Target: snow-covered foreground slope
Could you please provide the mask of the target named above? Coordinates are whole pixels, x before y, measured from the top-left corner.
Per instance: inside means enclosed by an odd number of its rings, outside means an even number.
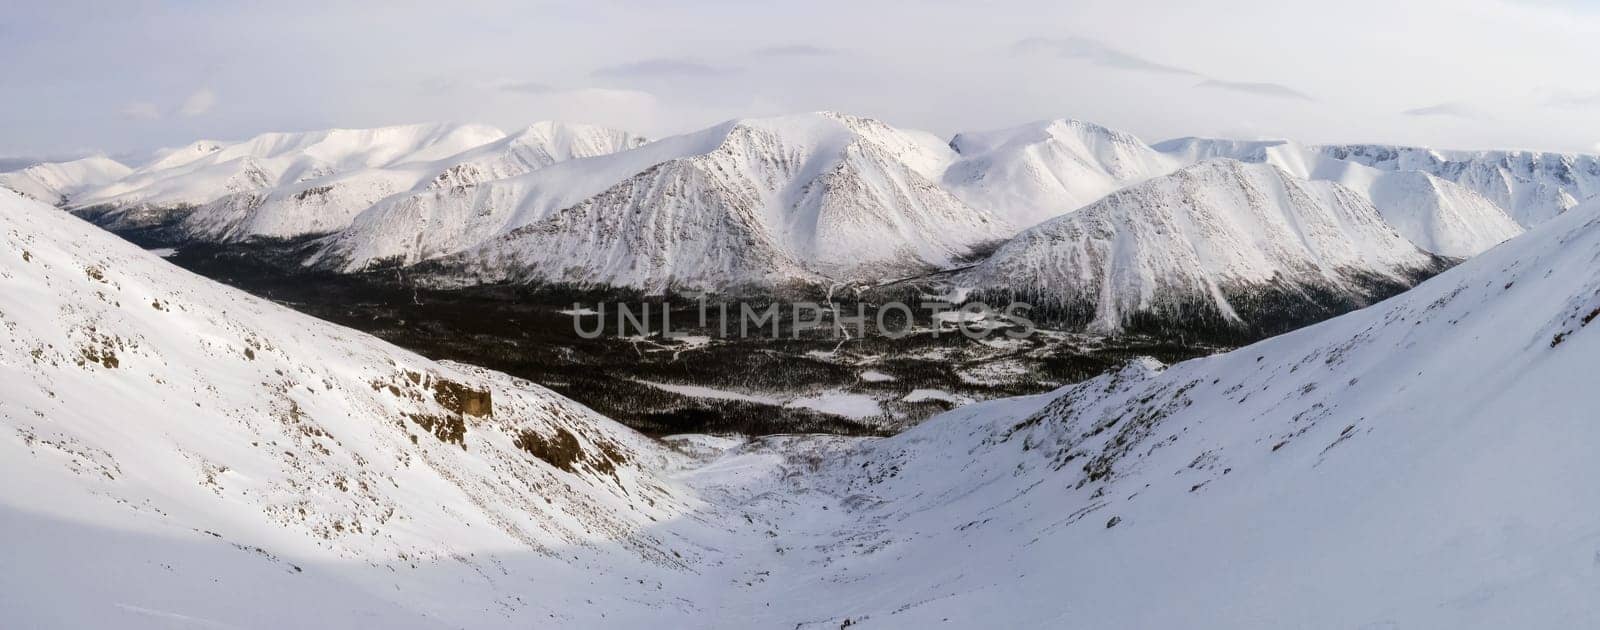
[[[0,187],[8,188],[37,200],[54,205],[65,203],[70,196],[86,189],[104,185],[122,178],[132,172],[130,168],[114,160],[101,156],[91,156],[72,161],[36,164],[14,172],[0,173]]]
[[[945,414],[893,438],[845,445],[812,443],[810,452],[783,457],[761,448],[696,473],[702,492],[715,487],[777,531],[756,591],[766,597],[791,596],[806,612],[787,619],[833,628],[849,617],[854,627],[1295,628],[1577,628],[1600,623],[1600,466],[1592,448],[1600,441],[1600,394],[1591,383],[1600,334],[1600,205],[1592,203],[1379,305],[1229,353],[1164,368],[1148,362],[1046,395],[981,403]]]
[[[962,156],[946,170],[942,181],[971,206],[989,209],[1019,227],[1027,227],[1074,210],[1115,190],[1175,170],[1184,162],[1157,151],[1131,134],[1080,121],[1067,119],[1039,122],[999,131],[957,134],[949,144]]]
[[[0,605],[7,627],[462,627],[556,614],[581,621],[626,613],[621,566],[679,567],[685,562],[646,529],[655,521],[676,517],[693,504],[658,473],[677,459],[658,445],[539,386],[467,366],[440,364],[188,274],[65,213],[0,190],[0,476],[0,546]]]
[[[1116,192],[1091,205],[1028,230],[1007,242],[979,266],[956,277],[954,282],[984,291],[1012,294],[1062,313],[1069,321],[1102,332],[1119,332],[1130,327],[1273,329],[1272,321],[1293,313],[1316,313],[1364,304],[1380,291],[1410,286],[1416,275],[1436,270],[1440,262],[1396,233],[1365,198],[1340,185],[1297,178],[1274,165],[1215,158]]]
[[[1324,155],[1390,171],[1423,171],[1462,185],[1486,197],[1504,209],[1522,226],[1529,227],[1539,224],[1600,193],[1600,156],[1523,151],[1447,151],[1424,148],[1382,145],[1330,145],[1316,148]]]
[[[929,135],[898,130],[873,120],[827,112],[766,119],[738,120],[613,155],[562,163],[519,177],[479,185],[437,189],[386,200],[333,239],[316,263],[351,271],[382,264],[414,264],[433,259],[473,278],[630,286],[656,291],[671,287],[723,287],[740,284],[883,275],[918,267],[948,265],[981,243],[1003,238],[1015,228],[997,217],[963,203],[935,182],[955,153]]]
[[[1476,255],[1523,232],[1523,228],[1507,214],[1508,210],[1473,190],[1421,170],[1374,168],[1357,161],[1344,160],[1315,147],[1306,147],[1291,141],[1245,141],[1199,138],[1181,138],[1157,144],[1155,148],[1176,159],[1190,163],[1212,158],[1230,158],[1248,162],[1272,164],[1297,177],[1336,182],[1365,196],[1379,211],[1386,222],[1425,251],[1452,258],[1463,259]]]

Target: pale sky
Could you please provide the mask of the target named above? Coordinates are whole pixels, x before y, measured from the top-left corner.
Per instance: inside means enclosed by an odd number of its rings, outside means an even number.
[[[1185,135],[1299,139],[1306,142],[1387,142],[1455,148],[1518,148],[1600,152],[1600,4],[1573,0],[1454,0],[1303,2],[1261,0],[1032,2],[833,0],[776,3],[728,0],[560,2],[232,2],[129,0],[106,2],[0,0],[0,157],[141,154],[201,138],[242,139],[257,133],[445,120],[490,123],[510,130],[541,119],[599,123],[659,136],[692,130],[729,118],[826,109],[877,117],[891,124],[946,135],[1052,118],[1079,118],[1134,132],[1150,142]]]

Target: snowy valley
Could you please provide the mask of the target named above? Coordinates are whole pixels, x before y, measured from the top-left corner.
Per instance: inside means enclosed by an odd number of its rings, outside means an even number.
[[[1037,395],[968,404],[890,438],[677,436],[657,441],[631,431],[533,383],[460,364],[441,364],[189,274],[44,203],[0,192],[3,529],[9,542],[0,609],[22,627],[1582,627],[1600,617],[1595,441],[1589,358],[1600,352],[1600,203],[1580,204],[1528,233],[1372,307],[1218,356],[1165,366],[1145,359],[1091,380]],[[1367,200],[1333,183],[1293,182],[1280,167],[1215,161],[1145,185],[1156,192],[1191,178],[1227,176],[1348,224],[1357,216],[1377,244],[1402,242]],[[1398,262],[1423,259],[1420,250],[1385,245]],[[55,571],[62,564],[98,569],[78,574]]]

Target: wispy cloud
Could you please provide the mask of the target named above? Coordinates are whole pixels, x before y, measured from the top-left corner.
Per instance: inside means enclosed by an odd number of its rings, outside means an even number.
[[[704,77],[724,75],[733,72],[730,68],[715,66],[691,60],[670,58],[658,58],[598,68],[590,74],[599,78],[643,78],[666,77]]]
[[[1400,115],[1418,117],[1450,117],[1466,119],[1482,118],[1481,114],[1472,108],[1463,104],[1451,102],[1409,109],[1401,111]]]
[[[124,105],[120,108],[119,113],[125,118],[136,120],[156,120],[161,118],[162,114],[159,108],[155,104],[148,102],[131,102]]]
[[[181,116],[190,117],[202,115],[208,112],[215,106],[217,99],[215,92],[209,88],[203,87],[191,93],[179,107],[178,112]]]
[[[427,93],[447,93],[465,91],[501,92],[530,95],[543,95],[561,91],[556,87],[540,81],[505,77],[477,80],[461,77],[435,77],[422,81],[419,85],[420,91]]]
[[[1232,91],[1262,96],[1294,99],[1308,101],[1316,101],[1313,97],[1290,87],[1275,83],[1265,82],[1245,82],[1216,79],[1208,79],[1195,85],[1196,88],[1202,88]]]
[[[483,82],[480,87],[495,91],[525,94],[547,94],[556,90],[548,84],[537,81],[502,78]]]
[[[839,55],[841,50],[804,44],[793,44],[766,47],[755,50],[752,54],[759,57],[826,57]]]
[[[1196,72],[1183,68],[1159,63],[1110,46],[1093,39],[1073,36],[1061,38],[1045,38],[1039,37],[1023,39],[1013,44],[1013,52],[1020,54],[1051,54],[1064,58],[1082,60],[1099,66],[1117,69],[1165,74],[1199,76]]]

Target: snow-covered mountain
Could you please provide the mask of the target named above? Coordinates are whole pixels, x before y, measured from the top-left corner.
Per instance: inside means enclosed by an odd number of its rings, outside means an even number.
[[[625,132],[588,125],[540,122],[518,133],[435,160],[408,159],[376,167],[339,170],[325,176],[299,180],[290,184],[232,193],[196,208],[183,219],[180,229],[190,238],[214,241],[234,241],[257,237],[284,238],[331,233],[348,227],[356,216],[384,198],[393,195],[443,187],[463,187],[490,180],[519,175],[563,160],[607,154],[641,145],[645,139]]]
[[[1378,209],[1385,221],[1422,249],[1446,257],[1461,259],[1473,256],[1521,233],[1524,229],[1507,214],[1506,209],[1468,188],[1420,170],[1383,170],[1333,156],[1320,149],[1284,140],[1252,141],[1200,138],[1181,138],[1156,144],[1155,148],[1176,159],[1190,163],[1212,158],[1230,158],[1248,162],[1272,164],[1297,177],[1336,182],[1362,194]]]
[[[993,211],[1020,227],[1028,227],[1086,205],[1113,191],[1148,178],[1167,173],[1185,164],[1174,157],[1158,152],[1133,135],[1086,122],[1066,119],[1033,123],[999,131],[957,134],[949,143],[962,157],[944,173],[943,183],[971,205]]]
[[[529,126],[517,134],[483,145],[451,158],[451,164],[429,181],[429,188],[471,185],[521,175],[562,161],[611,154],[641,146],[648,141],[645,137],[619,130],[593,125],[542,121]]]
[[[1119,332],[1129,328],[1237,328],[1271,332],[1281,327],[1275,320],[1295,320],[1294,313],[1317,318],[1369,302],[1374,297],[1411,285],[1418,276],[1437,271],[1443,263],[1402,237],[1363,196],[1339,184],[1301,179],[1272,164],[1252,164],[1224,158],[1209,160],[1118,191],[1082,209],[1026,230],[1006,243],[980,265],[957,276],[954,282],[981,290],[1014,294],[1059,311],[1064,319],[1099,332]]]
[[[701,436],[678,439],[700,456],[680,457],[538,387],[465,366],[436,363],[188,275],[52,208],[0,191],[0,326],[0,393],[0,472],[17,482],[0,487],[7,571],[0,571],[0,602],[10,623],[26,627],[525,627],[533,620],[588,627],[881,627],[1420,628],[1591,627],[1600,621],[1600,503],[1597,404],[1589,368],[1600,349],[1600,202],[1579,207],[1388,302],[1230,353],[1165,367],[1148,361],[1053,393],[964,406],[890,439],[785,436],[747,443]],[[1269,165],[1227,167],[1268,173]]]
[[[431,163],[499,139],[506,135],[498,129],[481,125],[425,124],[365,129],[339,129],[309,132],[263,134],[239,143],[201,141],[166,152],[113,183],[72,196],[70,208],[116,226],[139,226],[169,221],[203,205],[217,203],[216,217],[196,225],[207,237],[227,232],[223,225],[250,224],[248,210],[268,199],[311,200],[314,211],[299,213],[320,219],[319,211],[341,211],[351,216],[366,206],[351,210],[340,204],[351,199],[375,199],[404,190],[408,175],[382,171],[420,163]],[[283,221],[272,218],[270,209],[260,223],[291,230],[294,220]],[[332,188],[346,189],[334,194]]]
[[[1448,151],[1414,147],[1379,145],[1332,145],[1317,147],[1324,155],[1391,171],[1423,171],[1460,184],[1486,197],[1504,209],[1522,226],[1529,227],[1539,224],[1600,193],[1600,156],[1526,151]]]
[[[1003,238],[1015,230],[1007,221],[965,204],[937,184],[938,176],[957,157],[946,145],[928,134],[902,131],[873,120],[824,112],[775,118],[738,120],[616,154],[561,163],[519,177],[473,186],[438,188],[385,200],[332,239],[316,263],[351,271],[379,264],[437,262],[477,278],[630,286],[657,291],[670,287],[718,287],[822,278],[853,278],[949,264],[981,243]]]
[[[35,164],[14,172],[0,173],[0,186],[53,205],[65,204],[70,196],[83,190],[107,184],[127,176],[131,172],[130,168],[112,159],[101,156],[92,156],[70,161]]]
[[[658,470],[678,459],[660,445],[537,385],[464,365],[441,364],[189,274],[64,212],[0,190],[0,427],[0,472],[13,481],[0,490],[0,522],[7,568],[0,572],[0,606],[10,627],[162,627],[208,619],[249,627],[435,626],[437,616],[462,618],[459,581],[486,583],[470,608],[488,616],[548,613],[581,602],[592,582],[639,586],[621,575],[594,576],[587,567],[606,564],[679,566],[686,560],[664,549],[649,527],[691,505]],[[489,575],[512,562],[522,566],[516,579]],[[568,612],[575,618],[597,617],[594,609]]]
[[[1469,258],[1523,231],[1499,205],[1467,188],[1417,169],[1380,169],[1338,158],[1326,150],[1281,140],[1249,141],[1184,137],[1149,146],[1130,134],[1079,121],[1057,119],[1000,131],[958,134],[950,144],[963,156],[946,171],[943,183],[971,205],[995,211],[1019,226],[1030,226],[1080,208],[1116,190],[1208,159],[1223,158],[1275,165],[1296,177],[1337,182],[1365,196],[1398,231],[1428,252],[1452,258]]]

